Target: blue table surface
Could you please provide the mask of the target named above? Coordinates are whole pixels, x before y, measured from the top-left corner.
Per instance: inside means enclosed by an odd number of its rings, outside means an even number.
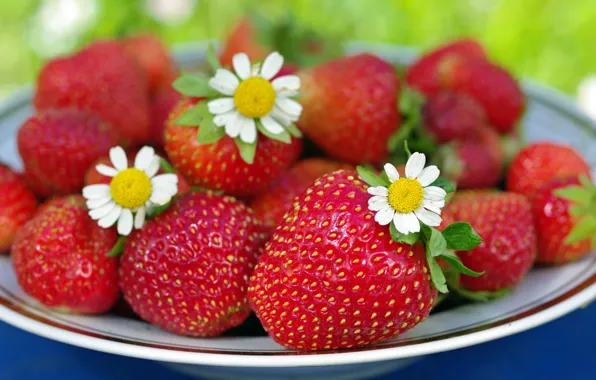
[[[574,312],[560,319],[539,327],[513,336],[467,348],[428,356],[407,368],[377,380],[402,379],[414,380],[419,379],[495,380],[512,379],[596,379],[594,364],[596,357],[596,327],[596,303]],[[47,380],[92,380],[99,379],[120,380],[140,378],[144,380],[161,379],[189,380],[188,377],[175,373],[158,363],[97,352],[60,343],[42,338],[0,322],[0,380],[40,379]]]

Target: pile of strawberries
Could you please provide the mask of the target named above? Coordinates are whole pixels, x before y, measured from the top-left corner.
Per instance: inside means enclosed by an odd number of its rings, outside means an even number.
[[[521,282],[535,264],[561,265],[586,255],[596,241],[595,187],[590,180],[590,166],[573,148],[547,142],[531,144],[520,149],[525,98],[516,79],[488,58],[482,46],[471,40],[457,40],[426,53],[405,71],[370,53],[327,59],[325,41],[309,40],[297,45],[302,53],[323,61],[288,59],[281,72],[299,75],[302,113],[296,125],[305,137],[293,135],[283,142],[258,133],[255,155],[248,161],[234,140],[226,135],[210,143],[198,142],[204,119],[189,120],[204,97],[182,95],[171,86],[179,74],[165,47],[152,35],[138,35],[119,40],[94,42],[74,55],[49,61],[39,73],[34,100],[36,113],[20,127],[17,141],[25,172],[19,174],[0,166],[0,250],[12,252],[13,266],[23,290],[43,304],[64,312],[96,314],[111,311],[122,298],[139,317],[172,333],[201,337],[216,336],[242,323],[254,312],[269,335],[279,344],[302,351],[347,348],[376,343],[399,335],[422,322],[443,298],[431,277],[443,277],[452,297],[482,302],[505,295]],[[425,153],[458,188],[442,211],[442,231],[453,222],[468,222],[480,237],[475,244],[449,240],[439,249],[433,233],[428,235],[426,249],[419,241],[395,240],[393,229],[379,224],[369,206],[368,181],[355,170],[360,164],[375,172],[389,162],[402,170],[408,156],[404,151],[406,141],[410,150]],[[124,146],[131,159],[142,145],[151,145],[179,176],[178,197],[125,239],[119,238],[115,228],[101,228],[88,214],[88,202],[80,194],[85,185],[110,182],[95,170],[97,164],[109,164],[110,147]],[[256,37],[261,31],[247,18],[237,24],[225,44],[219,63],[230,66],[236,53],[244,52],[255,61],[282,47]],[[433,249],[444,251],[436,260],[440,268],[427,264]],[[120,257],[109,254],[122,250]]]

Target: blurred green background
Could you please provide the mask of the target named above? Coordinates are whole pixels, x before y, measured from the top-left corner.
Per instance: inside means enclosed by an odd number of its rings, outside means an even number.
[[[518,75],[535,78],[573,94],[581,80],[596,71],[596,0],[424,0],[157,0],[3,0],[0,4],[0,99],[21,85],[33,81],[44,59],[67,53],[92,39],[136,30],[153,31],[170,44],[203,39],[223,37],[235,18],[249,10],[258,10],[273,17],[283,14],[288,8],[294,11],[299,21],[313,27],[323,33],[329,33],[343,38],[397,43],[427,48],[447,39],[459,36],[474,36],[484,43],[493,57]]]

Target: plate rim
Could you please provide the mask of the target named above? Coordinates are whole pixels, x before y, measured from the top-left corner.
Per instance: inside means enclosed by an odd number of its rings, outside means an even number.
[[[190,352],[137,345],[84,335],[24,315],[17,311],[21,307],[15,304],[10,305],[11,301],[0,298],[0,320],[21,329],[46,338],[72,345],[103,352],[144,359],[177,363],[217,366],[250,367],[280,367],[321,366],[366,363],[412,357],[461,348],[508,336],[547,323],[576,309],[596,298],[596,273],[589,278],[564,294],[536,308],[552,303],[555,305],[539,310],[521,318],[479,331],[454,336],[432,341],[393,347],[372,347],[351,351],[289,354],[238,352],[228,353]],[[596,123],[583,113],[569,96],[550,86],[528,79],[522,79],[522,86],[527,93],[531,94],[534,100],[556,109],[575,119],[585,127],[596,130]],[[29,85],[18,90],[0,104],[0,115],[6,114],[30,101],[32,96],[33,86]],[[358,49],[379,50],[412,56],[417,52],[415,48],[394,44],[360,42],[354,41],[347,46]],[[195,42],[175,46],[174,51],[178,54],[193,53],[199,57],[208,42]]]

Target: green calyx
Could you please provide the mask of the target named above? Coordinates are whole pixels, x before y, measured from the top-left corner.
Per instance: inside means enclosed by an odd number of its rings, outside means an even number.
[[[589,239],[593,247],[596,247],[596,186],[587,176],[582,174],[580,178],[581,185],[573,185],[563,188],[555,190],[554,193],[557,197],[564,199],[570,202],[569,212],[575,219],[575,225],[566,237],[564,243],[570,245]]]
[[[454,272],[476,277],[483,274],[467,268],[453,251],[464,251],[473,249],[482,243],[482,239],[469,223],[457,222],[447,226],[442,232],[421,222],[421,232],[405,234],[398,231],[393,222],[389,224],[389,228],[392,239],[399,243],[412,245],[420,242],[425,248],[425,254],[433,285],[442,293],[448,293],[447,279],[437,259],[442,259]],[[368,168],[360,166],[356,168],[360,178],[371,187],[387,187],[391,185],[386,175],[377,175]],[[443,188],[448,194],[455,191],[455,187],[451,182],[439,177],[432,185]]]
[[[476,302],[486,302],[500,298],[507,295],[511,293],[512,289],[510,288],[504,288],[499,290],[493,291],[473,291],[465,289],[460,285],[460,278],[461,274],[455,271],[448,269],[450,270],[445,271],[445,274],[449,290],[456,294],[458,296],[465,299]]]

